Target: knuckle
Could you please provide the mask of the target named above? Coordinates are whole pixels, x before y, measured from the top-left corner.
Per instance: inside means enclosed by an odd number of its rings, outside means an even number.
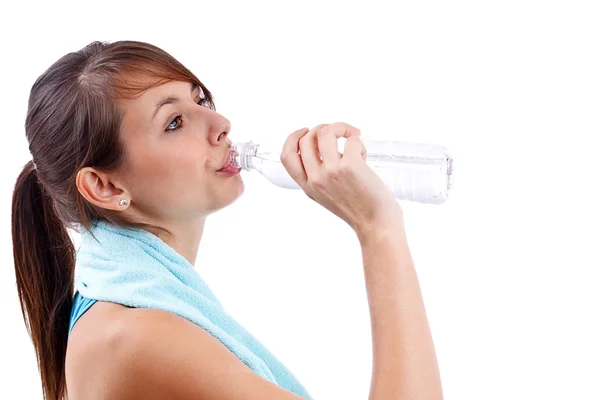
[[[339,173],[339,168],[335,166],[329,165],[324,165],[324,175],[326,179],[336,179]]]
[[[342,176],[351,176],[353,173],[353,167],[351,163],[345,162],[341,162],[340,165],[339,170],[339,174]]]
[[[359,136],[361,133],[360,129],[354,126],[344,122],[339,122],[335,124],[346,129],[347,130],[354,132],[356,132]]]
[[[310,187],[319,190],[323,190],[326,186],[324,181],[322,178],[318,177],[308,178],[307,185]]]

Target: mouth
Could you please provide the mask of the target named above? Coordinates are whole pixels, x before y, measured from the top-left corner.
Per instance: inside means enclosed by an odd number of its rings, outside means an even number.
[[[232,147],[229,152],[227,152],[224,159],[222,163],[222,167],[216,172],[229,168],[228,167],[238,168],[238,167],[235,160],[236,158],[237,153],[233,147]]]

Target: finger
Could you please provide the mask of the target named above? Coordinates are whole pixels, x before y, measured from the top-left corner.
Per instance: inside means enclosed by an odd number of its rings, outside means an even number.
[[[303,128],[292,133],[285,141],[280,158],[288,174],[298,183],[304,183],[307,181],[307,177],[300,154],[298,154],[299,150],[299,140],[310,130],[307,128]]]
[[[342,137],[348,138],[354,136],[360,136],[360,130],[346,123],[339,122],[339,123],[330,124],[321,129],[317,132],[318,148],[324,165],[325,164],[333,166],[339,163],[342,156],[338,149],[338,139]]]
[[[336,122],[338,123],[329,124],[336,127],[344,128],[343,134],[337,137],[341,137],[348,138],[351,136],[361,136],[361,130],[353,126],[343,122]]]
[[[342,131],[340,128],[332,125],[328,125],[317,131],[317,138],[318,148],[322,161],[323,165],[330,167],[338,165],[342,155],[338,152],[337,139]]]
[[[346,159],[350,161],[356,161],[361,160],[366,161],[367,155],[367,150],[363,143],[358,136],[353,136],[348,138],[345,144],[344,150],[343,159]]]
[[[302,161],[307,175],[307,177],[317,177],[322,163],[319,157],[318,151],[317,134],[319,130],[328,125],[329,124],[320,124],[309,131],[300,141],[300,149]]]

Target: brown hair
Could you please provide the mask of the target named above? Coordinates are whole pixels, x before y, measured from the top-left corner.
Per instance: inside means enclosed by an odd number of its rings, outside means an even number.
[[[25,131],[30,151],[37,166],[37,171],[32,161],[27,163],[17,179],[12,198],[12,242],[17,286],[23,317],[34,346],[43,388],[44,399],[61,399],[67,396],[65,364],[69,325],[74,292],[73,286],[76,252],[67,228],[82,232],[77,228],[82,226],[91,233],[90,224],[100,219],[121,227],[148,227],[147,224],[125,220],[118,212],[97,207],[86,201],[76,187],[76,177],[79,170],[88,166],[107,172],[119,170],[127,156],[120,135],[120,126],[123,114],[117,103],[117,99],[134,98],[148,89],[174,80],[195,83],[203,89],[206,103],[214,110],[213,96],[195,75],[169,54],[153,45],[135,41],[103,42],[95,41],[78,51],[66,54],[52,65],[36,80],[31,89],[25,125]]]

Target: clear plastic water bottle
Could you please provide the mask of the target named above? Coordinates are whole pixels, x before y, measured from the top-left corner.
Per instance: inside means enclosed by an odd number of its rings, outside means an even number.
[[[361,139],[367,150],[367,158],[366,162],[394,194],[397,199],[432,204],[441,204],[446,201],[452,182],[452,168],[453,158],[446,148],[438,145],[428,144],[409,143],[396,141],[374,141]],[[272,141],[257,143],[251,141],[234,143],[231,148],[232,161],[246,171],[257,170],[272,183],[282,188],[299,189],[299,185],[290,177],[280,160],[283,144]],[[338,152],[343,153],[346,139],[341,137],[338,141]]]

